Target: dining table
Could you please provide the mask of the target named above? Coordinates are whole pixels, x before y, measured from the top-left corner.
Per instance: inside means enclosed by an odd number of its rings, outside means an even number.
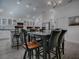
[[[47,52],[46,54],[47,46],[47,42],[49,35],[50,37],[51,31],[49,29],[48,31],[40,32],[27,32],[27,34],[31,36],[31,35],[35,37],[36,36],[40,37],[43,43],[42,42],[43,48],[43,59],[47,59]]]

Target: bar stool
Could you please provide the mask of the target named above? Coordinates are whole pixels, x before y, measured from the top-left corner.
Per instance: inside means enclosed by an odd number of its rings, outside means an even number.
[[[13,36],[13,40],[12,38],[13,42],[15,42],[15,48],[16,46],[18,50],[19,48],[19,47],[21,44],[22,39],[21,41],[20,39],[21,33],[21,29],[24,27],[21,26],[15,26],[15,28],[14,32],[15,32]]]
[[[24,24],[20,22],[19,22],[16,24],[23,27]]]
[[[19,39],[20,35],[19,30],[19,26],[15,26],[15,32],[14,36],[16,39],[16,46],[18,50],[19,48]]]
[[[27,39],[26,40],[27,32],[26,30],[22,30],[24,34],[24,38],[25,42],[23,46],[25,48],[25,52],[23,58],[24,59],[26,59],[27,52],[28,54],[29,59],[33,59],[33,50],[35,50],[36,54],[36,59],[39,59],[39,49],[40,45],[36,40],[32,40],[31,38],[31,40]]]

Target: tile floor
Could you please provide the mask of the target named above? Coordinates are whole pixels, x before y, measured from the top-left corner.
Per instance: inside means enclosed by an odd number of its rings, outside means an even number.
[[[11,45],[10,40],[8,39],[3,39],[5,40],[0,40],[0,59],[22,59],[23,57],[24,49],[22,48],[21,47],[18,51],[16,48],[12,48]],[[67,42],[65,42],[65,54],[63,58],[64,59],[79,59],[79,44]]]

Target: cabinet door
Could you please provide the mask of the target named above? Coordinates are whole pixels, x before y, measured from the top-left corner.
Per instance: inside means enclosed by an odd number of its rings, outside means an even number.
[[[13,21],[13,25],[16,25],[17,22],[14,18]]]
[[[8,19],[8,25],[12,25],[12,19]]]
[[[7,19],[3,18],[2,21],[2,25],[6,25],[7,23]]]

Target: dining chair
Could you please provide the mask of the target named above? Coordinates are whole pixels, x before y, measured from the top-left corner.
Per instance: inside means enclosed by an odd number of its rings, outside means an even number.
[[[27,34],[27,31],[23,29],[24,30],[22,30],[24,34],[24,38],[25,42],[23,45],[24,49],[25,47],[25,52],[23,58],[24,59],[28,58],[26,56],[28,55],[29,59],[33,59],[34,53],[33,51],[35,51],[36,55],[35,54],[36,58],[37,59],[39,59],[39,50],[40,44],[35,40],[31,40],[33,39],[29,40],[30,39],[26,38]],[[27,54],[27,53],[28,53],[29,54]]]
[[[64,36],[67,31],[68,30],[63,30],[63,28],[59,37],[58,42],[59,48],[58,46],[59,50],[58,48],[59,52],[58,50],[59,54],[59,59],[61,59],[61,52],[62,52],[64,56],[64,43],[65,39],[64,41]]]
[[[58,59],[58,48],[59,44],[58,46],[58,40],[61,33],[61,30],[53,30],[52,32],[51,30],[51,35],[48,41],[48,50],[47,48],[48,59],[49,59],[53,58],[51,59],[56,58]],[[52,58],[51,55],[52,57],[51,53],[55,54],[54,55]]]

